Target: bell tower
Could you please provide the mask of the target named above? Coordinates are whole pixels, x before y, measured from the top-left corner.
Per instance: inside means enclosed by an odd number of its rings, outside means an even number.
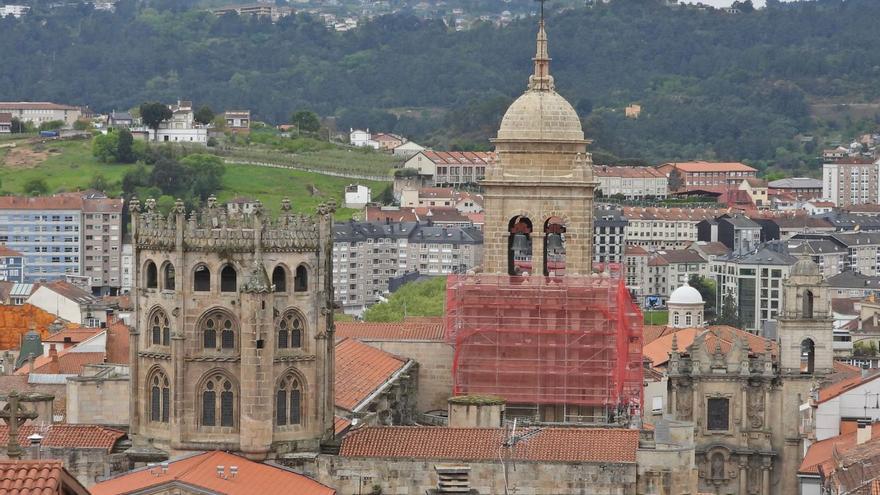
[[[833,331],[829,292],[817,265],[810,260],[801,260],[793,265],[789,279],[783,283],[783,304],[782,313],[778,323],[778,333],[780,344],[780,364],[784,375],[821,376],[832,372],[833,362]]]
[[[547,37],[543,17],[539,24],[533,74],[529,78],[528,89],[507,110],[495,139],[496,161],[488,167],[486,178],[483,182],[486,217],[484,232],[484,269],[485,273],[518,275],[528,273],[536,275],[585,275],[591,272],[592,246],[592,218],[595,183],[592,174],[592,162],[579,118],[573,107],[555,91],[554,78],[550,75]]]

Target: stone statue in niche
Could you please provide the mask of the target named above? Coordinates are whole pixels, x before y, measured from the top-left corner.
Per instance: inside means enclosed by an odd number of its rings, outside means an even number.
[[[678,385],[676,410],[680,420],[691,420],[693,407],[692,390],[688,385]]]
[[[725,473],[725,463],[723,455],[720,453],[716,453],[712,455],[710,465],[710,475],[711,479],[716,480],[722,480],[726,478]]]
[[[764,412],[765,408],[764,399],[764,392],[762,388],[751,388],[748,395],[748,414],[749,426],[753,429],[758,429],[763,427],[764,423]]]

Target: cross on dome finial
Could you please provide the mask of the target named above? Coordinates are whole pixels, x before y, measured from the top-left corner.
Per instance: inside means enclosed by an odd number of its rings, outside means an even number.
[[[537,46],[536,55],[533,60],[535,64],[534,74],[530,77],[529,84],[529,89],[539,91],[550,91],[555,90],[555,86],[553,78],[549,73],[549,67],[550,59],[548,51],[548,45],[544,17],[544,2],[547,0],[538,0],[541,4],[541,15],[539,23],[539,28],[537,36]]]

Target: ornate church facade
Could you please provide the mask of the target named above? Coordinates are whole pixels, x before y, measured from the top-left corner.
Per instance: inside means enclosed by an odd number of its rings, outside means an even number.
[[[766,495],[798,492],[796,474],[803,456],[803,448],[799,434],[799,406],[806,402],[813,387],[831,373],[833,364],[832,325],[829,291],[817,266],[810,260],[801,260],[793,266],[790,278],[783,283],[783,310],[778,323],[779,341],[768,340],[744,332],[721,335],[712,330],[700,333],[686,349],[681,352],[674,339],[668,368],[669,412],[675,419],[693,422],[700,491],[744,495]]]
[[[287,199],[282,204],[280,217],[268,219],[259,203],[253,214],[230,214],[211,197],[202,212],[187,212],[180,200],[168,216],[159,214],[152,199],[142,207],[135,198],[130,205],[136,269],[134,299],[136,313],[130,341],[131,377],[130,427],[133,447],[129,452],[134,461],[155,461],[184,451],[217,449],[238,452],[258,461],[300,451],[318,452],[321,442],[332,438],[334,377],[331,266],[333,204],[319,206],[315,216],[294,214]]]

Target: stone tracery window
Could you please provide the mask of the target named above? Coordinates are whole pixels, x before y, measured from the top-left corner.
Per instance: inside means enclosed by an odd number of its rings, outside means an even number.
[[[153,345],[161,345],[166,346],[170,345],[170,320],[162,309],[156,309],[151,315],[149,319],[149,323],[151,335],[151,341]]]
[[[297,311],[289,310],[282,315],[277,324],[277,349],[295,349],[302,347],[302,335],[305,327],[303,318]]]
[[[200,324],[200,329],[203,339],[203,349],[226,350],[231,350],[236,348],[236,339],[237,327],[233,317],[223,310],[213,310],[203,317]]]
[[[218,373],[204,382],[201,391],[201,426],[214,427],[212,426],[231,427],[235,426],[236,401],[234,388],[231,380],[222,374]]]
[[[291,425],[300,425],[302,420],[302,387],[300,382],[294,373],[290,372],[280,381],[276,394],[276,408],[275,417],[276,425],[280,426]]]
[[[163,371],[157,370],[153,372],[148,380],[150,403],[150,412],[149,417],[152,422],[168,423],[170,415],[170,381]]]

